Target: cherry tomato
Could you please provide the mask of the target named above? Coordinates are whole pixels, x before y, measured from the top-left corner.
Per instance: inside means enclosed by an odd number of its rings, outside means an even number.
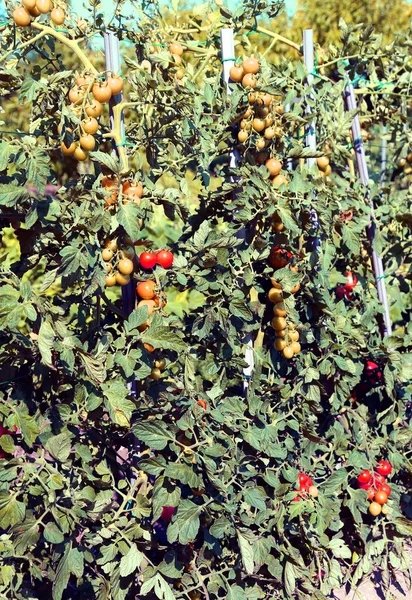
[[[391,488],[388,484],[384,483],[385,484],[381,484],[378,489],[379,493],[381,491],[387,494],[388,498],[390,496],[391,492]]]
[[[359,488],[362,489],[367,490],[371,488],[373,484],[372,480],[366,483],[359,483]]]
[[[375,488],[370,488],[367,495],[367,498],[370,502],[370,500],[374,500],[376,492]]]
[[[13,432],[4,427],[1,423],[0,425],[0,437],[4,435],[12,435],[13,433]],[[16,430],[17,430],[16,426],[15,429]]]
[[[201,399],[202,400],[198,400],[197,403],[200,406],[205,410],[207,409],[207,404],[205,400]]]
[[[140,256],[139,260],[142,267],[142,268],[147,269],[151,269],[156,265],[157,259],[156,254],[153,252],[143,252]]]
[[[374,500],[379,504],[381,505],[386,504],[386,503],[388,500],[388,496],[384,491],[380,490],[381,491],[376,492]]]
[[[164,268],[169,268],[172,266],[174,258],[173,253],[168,250],[160,250],[156,255],[156,259],[158,264]]]
[[[272,267],[276,269],[285,267],[288,263],[293,254],[283,249],[276,246],[271,250],[269,258],[269,262]]]
[[[382,506],[376,502],[372,502],[369,507],[369,511],[371,515],[376,516],[378,516],[382,511]]]
[[[145,300],[149,300],[153,298],[155,294],[155,290],[156,284],[154,281],[148,280],[150,281],[143,281],[138,284],[136,289],[138,296]]]
[[[356,275],[352,274],[352,272],[351,271],[347,271],[346,274],[347,279],[347,283],[345,285],[346,289],[349,289],[347,290],[352,291],[356,286],[358,282]]]
[[[376,363],[372,361],[367,361],[365,368],[366,371],[372,371],[376,369],[379,369],[379,365]]]
[[[392,471],[392,467],[390,463],[389,462],[385,460],[381,460],[377,465],[376,467],[376,471],[381,475],[386,477],[386,476],[390,475]]]
[[[147,306],[148,310],[148,316],[151,316],[153,313],[155,307],[155,303],[154,300],[142,300],[138,302],[138,308],[143,306]],[[155,365],[156,367],[159,365]]]
[[[357,481],[361,484],[370,482],[372,478],[371,474],[369,470],[365,470],[361,472],[357,478]]]
[[[299,473],[299,481],[300,489],[306,491],[313,485],[313,482],[311,478],[307,475],[303,473]]]
[[[309,487],[308,491],[309,495],[313,497],[313,498],[317,498],[319,494],[319,491],[317,487],[313,485]]]

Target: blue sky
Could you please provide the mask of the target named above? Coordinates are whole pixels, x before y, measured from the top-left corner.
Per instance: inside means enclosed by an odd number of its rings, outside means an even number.
[[[296,0],[286,0],[285,2],[287,11],[289,14],[293,14],[296,4]],[[109,15],[112,10],[114,4],[113,0],[103,0],[102,2],[104,9]],[[72,5],[75,10],[81,15],[82,10],[83,0],[72,0]],[[226,0],[228,5],[234,4],[233,0]],[[184,6],[187,2],[181,2],[181,5]],[[205,0],[198,0],[200,4]]]
[[[72,0],[72,5],[75,11],[80,15],[87,14],[87,11],[83,8],[84,0]],[[103,9],[109,18],[112,13],[114,5],[115,4],[113,0],[102,0]],[[286,9],[289,15],[293,14],[295,10],[297,0],[285,0]],[[5,12],[5,4],[4,0],[0,0],[0,14]],[[237,0],[225,0],[228,5],[235,4]],[[187,3],[183,0],[181,3],[182,7]],[[202,4],[204,0],[195,0]]]

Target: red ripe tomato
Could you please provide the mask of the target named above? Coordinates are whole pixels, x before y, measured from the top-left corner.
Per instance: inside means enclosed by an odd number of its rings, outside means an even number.
[[[371,488],[372,484],[372,479],[370,482],[366,483],[359,483],[359,488],[362,489],[367,490]]]
[[[376,489],[374,488],[372,488],[368,491],[367,498],[369,501],[374,500],[376,493]]]
[[[161,515],[161,519],[167,522],[171,521],[173,515],[175,510],[175,507],[163,507]]]
[[[381,460],[377,465],[376,467],[376,471],[381,475],[386,477],[386,476],[390,475],[392,471],[392,467],[390,463],[389,462],[385,460]]]
[[[361,484],[366,484],[370,482],[372,478],[371,474],[369,470],[365,470],[361,472],[357,478],[358,483]]]
[[[375,371],[373,370],[379,369],[379,365],[376,363],[372,361],[367,361],[365,369],[367,370],[365,371]]]
[[[299,484],[301,485],[306,483],[307,475],[303,474],[305,473],[300,473],[299,476]]]
[[[352,274],[351,270],[346,272],[347,282],[345,286],[348,290],[352,291],[356,286],[358,282],[356,275]]]
[[[162,250],[158,252],[157,251],[156,257],[157,263],[164,268],[169,268],[172,266],[174,258],[173,253],[168,250]]]
[[[153,252],[143,252],[140,256],[139,260],[142,267],[142,268],[147,269],[151,269],[156,265],[157,259],[156,254]]]
[[[351,300],[351,292],[347,288],[345,285],[339,284],[336,288],[336,295],[339,300],[341,300],[346,297],[349,300]]]
[[[201,399],[197,401],[197,404],[203,408],[205,411],[207,408],[207,404],[205,400]]]
[[[307,491],[313,484],[313,482],[311,478],[307,475],[303,473],[299,473],[299,483],[301,491]]]
[[[388,484],[384,483],[385,484],[381,484],[378,489],[379,493],[381,491],[385,493],[389,497],[391,493],[391,488]]]
[[[269,258],[269,262],[272,267],[276,269],[285,267],[289,261],[292,257],[291,253],[283,249],[278,246],[276,246],[271,250]]]
[[[13,433],[13,432],[4,427],[1,423],[0,425],[0,437],[4,435],[12,435]],[[16,426],[15,428],[15,432],[17,430]]]

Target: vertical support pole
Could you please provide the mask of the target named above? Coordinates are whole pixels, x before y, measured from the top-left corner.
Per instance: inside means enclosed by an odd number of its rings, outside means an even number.
[[[286,163],[286,167],[288,171],[292,171],[293,169],[293,163],[292,158],[287,158]],[[291,107],[289,103],[288,103],[286,104],[285,105],[285,111],[286,113],[290,112]]]
[[[120,53],[119,40],[113,32],[109,31],[104,34],[104,42],[106,65],[106,72],[116,74],[120,74]],[[134,310],[136,295],[133,279],[128,284],[122,287],[122,300],[124,313],[128,315]],[[111,98],[109,102],[109,107],[110,125],[112,129],[114,124],[113,107],[122,102],[122,92]],[[121,134],[123,140],[125,135],[124,117],[122,113],[121,120]],[[133,393],[135,389],[134,384],[128,385]],[[114,151],[117,152],[116,146],[114,144]]]
[[[235,64],[235,54],[233,28],[222,28],[220,32],[222,61],[223,69],[223,79],[226,84],[228,94],[232,94],[229,85],[231,67]],[[246,349],[245,350],[245,361],[248,365],[243,369],[244,383],[243,382],[245,396],[249,385],[249,381],[253,371],[254,365],[253,343],[252,334],[248,333],[245,338]],[[229,154],[229,163],[231,168],[237,167],[239,156],[236,150],[231,150]],[[238,235],[239,238],[246,239],[246,229],[242,228]]]
[[[389,310],[382,258],[372,248],[372,262],[376,283],[378,297],[384,308],[384,320],[383,335],[392,335],[392,327]],[[368,189],[369,185],[369,176],[364,147],[361,134],[361,130],[359,116],[355,115],[352,124],[352,134],[357,166],[360,178],[363,185]],[[357,110],[357,103],[352,83],[348,83],[344,91],[347,110]],[[372,246],[375,237],[376,225],[373,212],[374,208],[373,202],[369,196],[369,190],[367,191],[371,212],[371,216],[367,231],[369,241]]]
[[[311,86],[313,82],[314,62],[314,48],[313,29],[303,30],[303,50],[304,62],[307,72],[307,85]],[[305,143],[306,147],[315,152],[317,144],[316,137],[315,121],[314,119],[306,126],[305,133]],[[310,215],[313,228],[315,231],[319,230],[319,222],[317,212],[313,205],[311,208]],[[312,238],[312,248],[316,253],[320,253],[320,238],[316,236]],[[310,169],[316,162],[316,158],[311,157],[306,159],[307,165]],[[312,114],[312,109],[310,105],[306,103],[305,114]],[[309,98],[313,100],[313,95],[309,93]]]
[[[384,137],[388,128],[384,125],[382,128],[381,151],[381,163],[380,182],[381,188],[384,186],[386,178],[387,162],[387,141],[385,137]]]
[[[314,50],[313,29],[303,30],[303,48],[304,62],[307,72],[307,85],[311,86],[313,82],[314,62]],[[305,135],[306,147],[310,148],[311,150],[316,151],[316,139],[315,122],[313,119],[310,124],[306,128]],[[307,158],[307,164],[309,168],[316,163],[316,158]],[[311,114],[312,110],[310,106],[306,105],[305,113]],[[312,100],[313,96],[308,95]]]

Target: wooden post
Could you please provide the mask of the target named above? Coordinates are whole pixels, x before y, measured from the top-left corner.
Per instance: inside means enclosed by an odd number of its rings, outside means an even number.
[[[230,77],[230,69],[235,63],[235,54],[233,28],[222,28],[220,32],[221,44],[221,50],[223,70],[223,78],[226,84],[228,94],[231,94],[229,83]],[[246,396],[250,378],[252,374],[254,366],[253,339],[251,332],[245,336],[245,342],[246,346],[245,353],[245,361],[248,365],[243,369],[244,383],[244,393]],[[231,150],[229,154],[229,163],[232,168],[236,167],[239,160],[239,156],[236,150]],[[245,239],[246,235],[246,229],[242,228],[238,234],[238,238]]]
[[[375,237],[376,225],[374,218],[374,206],[369,194],[369,176],[364,147],[361,134],[361,130],[359,117],[356,113],[352,123],[352,135],[356,161],[360,178],[362,183],[367,189],[367,194],[371,210],[371,215],[370,222],[367,229],[368,238],[372,247],[372,264],[375,277],[378,296],[384,308],[384,320],[383,335],[392,335],[392,327],[387,296],[386,286],[384,276],[384,271],[382,259],[373,249],[373,242]],[[346,86],[344,94],[347,110],[357,110],[357,104],[353,85],[349,82]]]

